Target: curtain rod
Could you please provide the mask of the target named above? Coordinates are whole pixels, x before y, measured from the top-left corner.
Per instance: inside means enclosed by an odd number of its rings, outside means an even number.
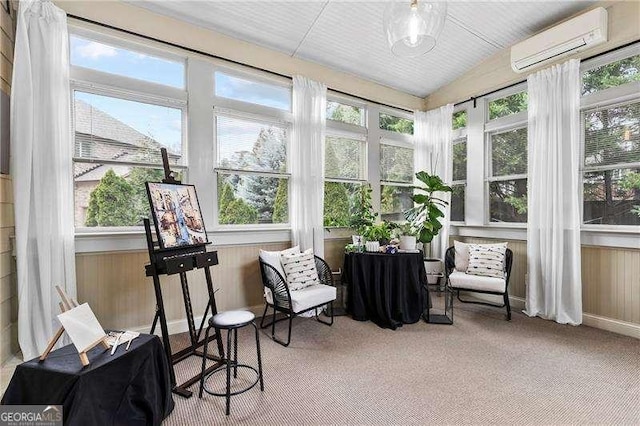
[[[466,100],[455,103],[454,107],[465,103],[473,100],[474,109],[476,107],[476,103],[477,99],[490,95],[495,93],[518,85],[523,83],[527,81],[526,79],[519,81],[500,88],[475,96],[473,96]],[[630,46],[639,42],[640,40],[635,40],[616,47],[588,57],[580,59],[581,62],[590,60]]]
[[[68,13],[67,17],[127,34],[137,37],[183,50],[215,59],[238,65],[262,72],[268,73],[272,75],[284,78],[291,79],[292,76],[265,69],[260,67],[244,63],[199,50],[156,38],[118,27]],[[413,110],[382,103],[378,101],[355,95],[339,90],[328,87],[332,92],[343,95],[363,101],[377,104],[386,107],[402,111],[413,113]]]

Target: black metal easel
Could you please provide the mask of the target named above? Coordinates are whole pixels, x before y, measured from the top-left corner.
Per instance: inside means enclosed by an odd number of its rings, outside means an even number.
[[[153,240],[149,219],[144,219],[144,223],[150,260],[150,264],[145,266],[146,275],[153,278],[156,301],[156,311],[150,333],[154,334],[158,319],[160,324],[164,348],[170,363],[170,373],[173,392],[187,398],[192,396],[192,392],[187,388],[199,381],[201,375],[197,375],[178,385],[176,381],[174,365],[192,356],[205,356],[199,348],[215,339],[218,347],[219,356],[207,354],[207,358],[216,361],[205,371],[205,375],[224,364],[222,340],[219,332],[215,332],[206,339],[200,339],[210,308],[212,316],[217,314],[217,310],[210,267],[218,263],[217,251],[206,251],[206,244],[184,248],[162,249],[157,241]],[[190,345],[173,354],[171,349],[160,281],[160,275],[171,275],[179,273],[189,331]],[[204,269],[209,299],[200,326],[196,329],[186,272],[195,269]],[[174,178],[169,166],[166,149],[161,150],[165,175],[164,183],[180,184]]]

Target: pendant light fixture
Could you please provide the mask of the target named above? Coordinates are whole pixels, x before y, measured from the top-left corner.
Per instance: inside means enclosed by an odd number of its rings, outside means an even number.
[[[384,19],[384,26],[388,42],[392,52],[399,57],[415,57],[425,54],[434,48],[438,37],[442,31],[445,22],[447,6],[445,2],[418,2],[418,0],[411,0],[410,3],[406,1],[390,3],[385,10]]]

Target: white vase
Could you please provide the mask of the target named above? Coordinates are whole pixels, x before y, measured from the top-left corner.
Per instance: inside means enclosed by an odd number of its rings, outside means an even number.
[[[400,237],[400,249],[403,250],[415,250],[416,248],[416,237],[414,236],[410,236],[404,235]]]

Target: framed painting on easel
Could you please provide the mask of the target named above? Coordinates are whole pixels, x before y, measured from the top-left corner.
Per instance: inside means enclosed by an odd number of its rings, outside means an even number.
[[[163,250],[182,247],[204,245],[208,243],[208,239],[196,191],[194,185],[171,183],[161,183],[147,182],[146,186],[159,244]]]

